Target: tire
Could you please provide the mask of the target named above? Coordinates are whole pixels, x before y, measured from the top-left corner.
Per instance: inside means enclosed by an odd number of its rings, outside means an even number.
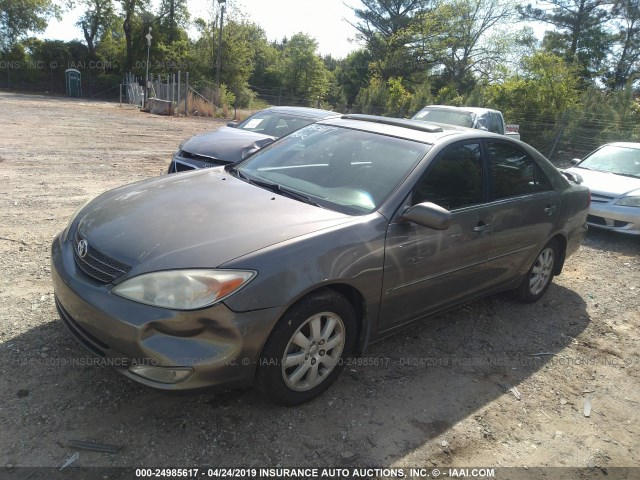
[[[537,301],[543,296],[550,285],[555,274],[556,263],[559,259],[559,248],[558,243],[555,239],[551,239],[545,246],[537,256],[534,262],[519,287],[512,292],[513,296],[518,300],[524,303],[531,303]]]
[[[346,298],[333,290],[326,288],[302,299],[288,310],[275,326],[264,347],[258,368],[257,387],[263,393],[274,403],[286,406],[295,406],[311,400],[319,395],[336,380],[344,366],[344,359],[350,355],[355,344],[356,329],[356,315],[352,306]]]

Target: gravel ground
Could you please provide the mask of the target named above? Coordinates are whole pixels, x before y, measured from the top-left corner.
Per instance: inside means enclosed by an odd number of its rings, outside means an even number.
[[[638,340],[640,336],[640,240],[601,231],[590,231],[584,245],[568,261],[543,300],[533,305],[521,305],[504,296],[492,297],[447,313],[372,346],[364,357],[353,361],[336,384],[317,400],[291,410],[270,405],[251,390],[171,396],[138,385],[97,363],[65,331],[54,308],[49,262],[50,241],[80,205],[107,189],[164,173],[174,150],[182,139],[219,126],[222,122],[193,118],[169,118],[153,116],[112,104],[0,92],[0,267],[3,273],[0,279],[0,477],[20,466],[59,466],[76,451],[80,453],[76,466],[125,466],[346,467],[365,466],[392,467],[590,467],[594,472],[622,466],[640,467],[640,361]],[[72,446],[75,439],[117,445],[116,453],[94,452]],[[591,403],[591,416],[585,416],[585,403]]]

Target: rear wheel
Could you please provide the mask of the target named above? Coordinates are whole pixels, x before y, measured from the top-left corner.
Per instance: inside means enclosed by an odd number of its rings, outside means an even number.
[[[340,373],[343,367],[343,359],[351,353],[355,344],[356,316],[353,308],[346,298],[331,289],[325,289],[303,299],[296,304],[281,318],[268,339],[261,356],[258,372],[258,386],[274,403],[290,406],[297,405],[313,399],[330,386]]]
[[[520,301],[526,303],[531,303],[540,299],[544,294],[548,288],[554,276],[555,267],[559,257],[559,251],[558,242],[554,239],[549,241],[538,255],[519,287],[513,291],[514,297]]]

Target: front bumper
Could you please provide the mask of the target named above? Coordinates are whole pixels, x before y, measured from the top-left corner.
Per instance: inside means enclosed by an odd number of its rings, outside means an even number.
[[[76,266],[70,244],[58,236],[53,240],[51,256],[52,275],[56,304],[62,321],[77,340],[90,352],[128,377],[146,385],[165,390],[183,390],[216,386],[247,386],[252,383],[262,348],[282,312],[277,308],[246,312],[234,312],[221,303],[199,311],[174,311],[140,304],[120,297],[111,293],[111,285],[103,285],[90,279]],[[133,373],[136,365],[149,365],[163,368],[189,370],[191,374],[177,383],[160,382]]]
[[[617,206],[611,202],[605,203],[597,203],[592,201],[587,221],[590,226],[603,229],[636,235],[640,235],[640,208],[636,207]]]

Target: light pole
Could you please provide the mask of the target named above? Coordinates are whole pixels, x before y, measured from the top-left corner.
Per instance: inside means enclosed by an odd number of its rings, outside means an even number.
[[[148,34],[145,36],[148,44],[147,55],[146,69],[145,84],[146,88],[145,93],[145,109],[148,105],[149,87],[149,63],[150,49],[152,37],[151,34],[152,29],[150,26],[149,29]]]
[[[225,10],[226,0],[218,0],[220,7],[220,20],[219,33],[218,50],[218,54],[216,60],[216,77],[215,81],[217,86],[220,87],[220,72],[221,68],[222,46],[222,34],[224,14]]]

